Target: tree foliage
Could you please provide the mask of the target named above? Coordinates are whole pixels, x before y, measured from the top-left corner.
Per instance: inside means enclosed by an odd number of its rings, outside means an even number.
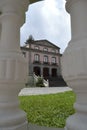
[[[26,41],[26,44],[28,44],[33,41],[34,41],[34,39],[32,35],[29,35],[29,37]]]
[[[43,79],[40,77],[39,77],[37,82],[36,83],[36,87],[45,87],[43,83]]]

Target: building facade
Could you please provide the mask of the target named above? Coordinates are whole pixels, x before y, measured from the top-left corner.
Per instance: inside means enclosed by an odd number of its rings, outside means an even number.
[[[36,40],[38,41],[31,40],[27,40],[26,44],[22,47],[21,48],[22,52],[24,56],[28,62],[28,73],[29,75],[33,75],[34,72],[36,75],[43,76],[46,80],[49,77],[56,77],[61,75],[61,68],[60,59],[61,55],[60,52],[60,48],[55,45],[47,40]]]

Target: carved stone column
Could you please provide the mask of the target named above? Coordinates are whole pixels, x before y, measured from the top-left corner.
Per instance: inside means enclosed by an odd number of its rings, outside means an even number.
[[[27,74],[26,71],[27,65],[21,53],[20,48],[20,28],[24,22],[25,20],[24,18],[25,14],[24,14],[26,10],[29,3],[29,1],[27,0],[0,0],[0,12],[1,10],[0,17],[0,24],[1,28],[0,35],[0,130],[27,130],[27,123],[26,116],[25,112],[24,112],[19,109],[18,94],[22,87],[23,89]]]
[[[68,85],[69,86],[73,89],[77,96],[76,101],[76,102],[74,105],[74,107],[76,111],[76,113],[68,118],[66,122],[66,130],[87,130],[87,0],[67,0],[66,5],[66,10],[70,13],[71,17],[71,28],[72,32],[71,33],[72,37],[71,41],[70,41],[68,46],[65,51],[62,58],[62,70],[63,76]]]

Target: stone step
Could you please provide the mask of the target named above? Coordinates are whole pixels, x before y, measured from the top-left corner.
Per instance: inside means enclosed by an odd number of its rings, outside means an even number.
[[[30,130],[64,130],[64,128],[55,128],[49,127],[39,126],[32,124],[29,123],[29,127],[28,125],[29,129]]]
[[[54,87],[53,86],[57,87],[62,86],[67,86],[66,82],[62,79],[64,78],[54,77],[49,77],[49,86],[52,87],[50,86]]]

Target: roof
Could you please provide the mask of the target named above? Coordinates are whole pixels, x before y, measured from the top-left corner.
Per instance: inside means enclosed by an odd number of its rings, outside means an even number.
[[[37,40],[32,43],[41,44],[45,43],[43,44],[50,46],[50,44],[52,48],[52,46],[58,48],[59,49],[61,48],[51,42],[45,39],[42,40]],[[48,44],[46,44],[46,43],[47,43]]]
[[[31,44],[43,46],[44,44],[44,46],[54,48],[59,49],[61,48],[56,45],[45,39],[43,40],[33,40],[29,42],[26,43],[28,44],[26,44],[22,47],[27,47],[29,43],[30,44]]]

